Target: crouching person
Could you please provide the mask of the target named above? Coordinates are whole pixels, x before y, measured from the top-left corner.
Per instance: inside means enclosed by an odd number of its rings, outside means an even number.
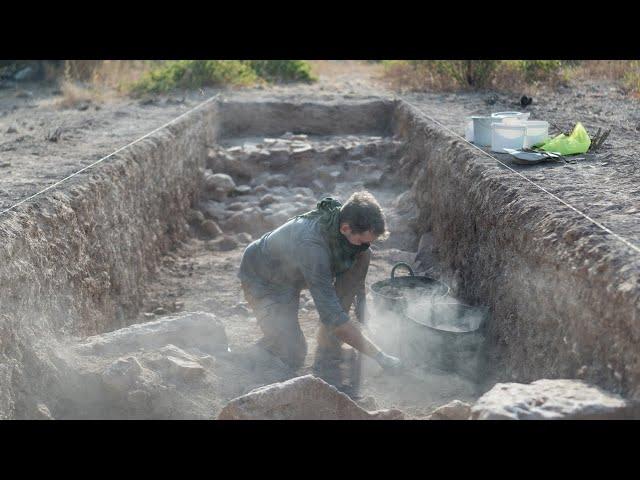
[[[375,360],[387,371],[396,372],[402,367],[400,360],[381,351],[362,331],[358,323],[350,320],[348,313],[355,300],[357,318],[361,323],[366,306],[365,282],[370,260],[369,244],[387,235],[383,211],[373,195],[366,191],[354,193],[344,205],[328,196],[319,202],[316,209],[291,219],[278,228],[265,234],[246,248],[241,262],[239,274],[246,300],[253,310],[264,335],[258,344],[295,370],[303,365],[307,352],[307,343],[298,321],[299,297],[302,289],[308,288],[318,311],[321,323],[318,335],[318,349],[316,353],[316,364],[335,364],[339,359],[343,342]]]

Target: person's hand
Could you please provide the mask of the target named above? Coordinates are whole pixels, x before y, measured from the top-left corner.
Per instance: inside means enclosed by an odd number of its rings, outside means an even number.
[[[401,361],[399,358],[389,355],[385,354],[384,352],[380,351],[374,358],[381,367],[386,371],[390,373],[399,373],[402,369],[403,366]]]

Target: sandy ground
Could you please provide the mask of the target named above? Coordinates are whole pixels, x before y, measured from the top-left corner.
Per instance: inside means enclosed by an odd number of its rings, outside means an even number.
[[[19,88],[0,89],[0,208],[5,208],[47,186],[174,118],[217,92],[212,90],[159,97],[150,103],[123,98],[66,109],[58,106],[61,96],[54,86],[23,84]],[[640,244],[640,230],[638,202],[638,140],[640,133],[640,109],[611,84],[603,82],[583,82],[534,100],[528,110],[533,118],[550,120],[566,128],[581,120],[590,133],[601,127],[613,129],[606,146],[597,155],[587,155],[576,164],[544,164],[533,167],[517,167],[543,186],[635,243]],[[149,312],[159,307],[175,308],[175,301],[181,310],[203,310],[213,312],[224,322],[232,346],[248,346],[261,335],[254,318],[242,309],[243,301],[236,275],[242,248],[226,252],[210,252],[198,238],[190,238],[164,259],[155,283],[149,286],[149,296],[146,306],[137,321],[156,317]],[[403,377],[390,378],[371,362],[366,362],[363,395],[374,395],[379,407],[397,407],[418,418],[453,398],[471,402],[479,394],[469,381],[432,369],[421,369]],[[279,86],[242,91],[242,95],[264,95],[293,98],[309,95],[321,97],[392,96],[379,77],[379,66],[351,62],[325,62],[316,66],[321,80],[315,85]],[[464,135],[464,116],[517,109],[519,98],[485,92],[452,94],[432,93],[404,95],[415,105],[459,134]],[[367,283],[387,278],[391,267],[396,261],[413,261],[413,253],[380,247],[375,251]],[[312,308],[300,314],[300,321],[312,353],[315,348],[315,333],[318,323],[317,312]],[[388,208],[399,191],[374,191],[384,208]],[[373,319],[372,330],[384,344],[381,327]],[[310,353],[301,374],[308,373],[314,356]]]

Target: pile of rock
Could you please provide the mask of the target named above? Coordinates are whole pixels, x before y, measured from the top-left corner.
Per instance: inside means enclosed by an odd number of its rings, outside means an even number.
[[[382,165],[388,157],[397,153],[400,142],[380,137],[355,136],[337,137],[323,137],[311,140],[307,135],[287,133],[278,138],[265,138],[259,142],[245,142],[241,145],[211,147],[209,151],[206,169],[203,174],[203,195],[196,209],[189,211],[187,221],[202,238],[210,240],[206,247],[218,251],[231,250],[247,243],[282,224],[292,217],[313,209],[319,198],[331,194],[339,182],[360,182],[364,188],[381,182],[384,176]],[[405,235],[403,228],[398,228],[399,236]]]

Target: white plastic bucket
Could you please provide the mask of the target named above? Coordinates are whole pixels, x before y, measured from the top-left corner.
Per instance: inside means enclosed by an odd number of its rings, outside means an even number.
[[[491,136],[492,138],[491,127],[492,123],[496,122],[500,122],[502,120],[489,116],[474,116],[469,118],[471,118],[473,122],[473,129],[474,143],[480,146],[486,147],[491,145]]]
[[[521,121],[527,120],[530,116],[530,112],[518,112],[514,111],[512,112],[497,112],[490,114],[494,118],[499,119],[502,121],[510,119],[517,119]]]
[[[465,120],[465,139],[470,142],[474,142],[474,137],[473,118],[471,117],[466,117]]]
[[[504,148],[519,150],[524,148],[527,129],[527,126],[523,124],[514,124],[496,123],[492,125],[491,148],[492,152],[505,153]]]
[[[533,121],[529,120],[529,121],[524,122],[527,128],[526,136],[524,146],[524,148],[529,148],[548,139],[549,137],[549,123],[545,121]]]
[[[504,119],[502,123],[506,125],[516,125],[527,126],[526,136],[523,148],[529,148],[548,139],[549,137],[549,123],[545,121],[535,120],[529,120],[523,121],[514,118]]]

